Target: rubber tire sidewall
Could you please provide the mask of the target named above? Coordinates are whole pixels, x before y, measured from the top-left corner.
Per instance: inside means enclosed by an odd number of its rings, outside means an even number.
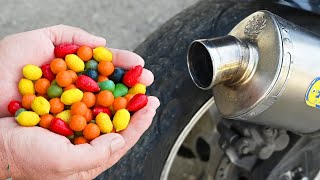
[[[273,5],[267,4],[257,0],[245,0],[241,1],[233,0],[202,0],[182,12],[174,17],[146,39],[135,51],[144,58],[146,63],[145,67],[151,70],[155,76],[155,80],[152,86],[148,87],[148,94],[156,96],[160,99],[161,104],[150,128],[144,134],[137,144],[114,166],[97,177],[96,179],[122,179],[126,180],[130,179],[146,179],[148,180],[159,179],[163,168],[172,147],[179,135],[194,115],[208,99],[212,97],[211,91],[203,91],[197,88],[193,83],[189,75],[186,62],[187,49],[189,44],[196,39],[215,37],[225,35],[241,20],[252,13],[260,9],[268,9],[297,23],[301,25],[305,25],[310,28],[320,29],[320,22],[316,26],[313,22],[316,17],[307,20],[299,16],[290,16],[291,10],[286,11]]]

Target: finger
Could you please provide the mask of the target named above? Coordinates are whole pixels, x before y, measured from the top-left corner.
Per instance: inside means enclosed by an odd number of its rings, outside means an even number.
[[[153,73],[149,70],[147,69],[143,69],[141,76],[138,81],[141,83],[147,85],[145,86],[150,86],[153,82],[154,81],[154,77]]]
[[[124,68],[122,69],[128,70],[138,65],[140,65],[143,67],[145,63],[143,59],[138,55],[132,52],[126,50],[110,49],[113,55],[113,59],[112,61],[114,65],[114,66]]]
[[[95,36],[79,28],[63,25],[59,25],[50,27],[42,29],[47,33],[47,34],[51,40],[54,45],[58,45],[64,43],[68,43],[75,44],[80,46],[82,45],[86,45],[92,48],[99,46],[104,46],[106,45],[106,41],[104,38]]]
[[[125,140],[120,134],[112,133],[109,134],[105,134],[93,140],[92,140],[90,144],[86,144],[74,145],[70,143],[68,147],[66,152],[63,157],[62,164],[59,164],[59,166],[62,170],[70,172],[76,172],[85,171],[97,168],[102,166],[108,162],[110,156],[114,153],[125,146]],[[70,166],[71,163],[74,166]]]
[[[149,96],[148,98],[148,102],[147,106],[137,112],[133,115],[131,119],[128,127],[124,130],[119,133],[124,137],[126,143],[124,147],[115,153],[109,158],[110,160],[108,164],[107,163],[106,168],[108,168],[115,164],[128,150],[132,148],[142,135],[149,127],[151,124],[153,117],[155,116],[156,110],[160,105],[159,99],[153,96]]]
[[[158,99],[158,98],[151,96],[149,97],[148,98],[148,103],[146,107],[135,113],[131,120],[129,125],[126,130],[122,131],[121,134],[125,140],[125,146],[121,148],[110,156],[107,163],[104,163],[102,166],[96,167],[90,170],[85,172],[81,172],[80,174],[74,174],[73,177],[80,179],[85,178],[83,179],[93,178],[97,176],[102,172],[113,165],[117,162],[118,162],[121,157],[134,145],[143,133],[150,125],[153,117],[155,113],[155,109],[159,108],[160,103]],[[133,136],[132,138],[130,137]]]

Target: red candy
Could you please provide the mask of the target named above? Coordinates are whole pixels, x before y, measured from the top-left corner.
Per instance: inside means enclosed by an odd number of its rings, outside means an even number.
[[[96,107],[94,107],[92,111],[93,112],[93,116],[95,117],[101,112],[106,113],[110,116],[108,117],[112,117],[112,113],[110,109],[106,107],[98,106]]]
[[[22,103],[18,101],[11,101],[8,105],[7,107],[9,112],[10,112],[10,114],[14,115],[19,108],[23,108]]]
[[[138,83],[138,81],[142,73],[143,67],[141,65],[137,65],[139,66],[136,66],[130,70],[126,72],[123,78],[123,83],[129,87],[131,87]]]
[[[42,74],[43,72],[43,77],[49,80],[50,82],[54,80],[55,78],[55,74],[51,71],[50,66],[50,64],[45,64],[41,66]]]
[[[73,135],[73,131],[71,130],[69,126],[66,122],[59,118],[54,118],[51,122],[49,126],[49,130],[50,130],[55,133],[59,134],[63,136],[69,136]]]
[[[76,84],[77,88],[78,88],[84,91],[92,92],[96,92],[100,90],[100,89],[97,82],[88,76],[84,75],[80,75],[76,81]]]
[[[65,43],[67,44],[61,44],[55,47],[54,51],[54,55],[55,53],[56,58],[65,58],[65,56],[69,54],[73,54],[76,53],[79,47],[80,46],[78,46],[74,44],[69,44]]]
[[[146,95],[144,94],[136,94],[129,102],[127,106],[127,110],[131,112],[133,112],[137,111],[141,109],[147,105],[148,99]]]

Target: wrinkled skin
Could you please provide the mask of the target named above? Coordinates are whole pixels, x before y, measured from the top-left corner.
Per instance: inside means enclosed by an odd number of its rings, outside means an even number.
[[[113,165],[137,142],[140,137],[150,125],[158,107],[160,104],[158,98],[152,96],[148,97],[148,105],[134,114],[127,129],[118,134],[112,133],[103,135],[95,139],[89,144],[74,145],[65,137],[53,133],[48,130],[38,127],[21,127],[15,121],[7,112],[7,105],[12,99],[20,100],[21,98],[17,90],[17,84],[21,77],[21,70],[24,65],[29,64],[41,65],[50,62],[54,57],[53,51],[55,45],[63,43],[73,43],[79,45],[87,45],[93,48],[99,46],[105,46],[107,42],[103,38],[94,36],[80,29],[62,25],[51,27],[8,36],[0,41],[0,84],[1,90],[0,103],[0,179],[4,179],[10,177],[14,179],[92,179]],[[131,52],[122,50],[111,49],[113,53],[113,63],[117,66],[129,69],[137,65],[144,65],[144,60],[139,56]],[[152,84],[154,78],[152,73],[148,70],[144,69],[139,82],[149,85]]]

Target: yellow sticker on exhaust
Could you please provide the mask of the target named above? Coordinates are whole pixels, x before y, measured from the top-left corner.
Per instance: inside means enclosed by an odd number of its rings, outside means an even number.
[[[320,77],[314,79],[308,89],[306,95],[305,100],[307,105],[320,109]]]

